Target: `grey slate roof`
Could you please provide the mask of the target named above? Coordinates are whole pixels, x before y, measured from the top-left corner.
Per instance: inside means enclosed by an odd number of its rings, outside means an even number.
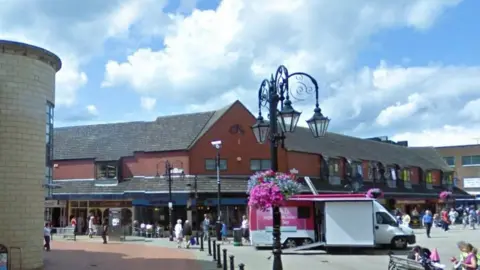
[[[400,166],[418,166],[425,170],[432,169],[440,169],[444,171],[450,171],[452,170],[445,162],[433,147],[407,147],[364,139],[333,133],[327,133],[325,137],[318,138],[314,138],[308,128],[298,127],[295,132],[287,135],[285,146],[288,150],[310,153],[319,154],[330,157],[342,157],[354,160],[365,160],[381,162],[386,165],[392,164],[396,164]]]
[[[113,183],[99,183],[99,180],[68,180],[52,181],[61,188],[53,190],[53,194],[84,194],[107,193],[148,192],[157,192],[161,191],[168,192],[168,180],[163,177],[158,178],[152,177],[139,177]],[[222,177],[221,183],[223,192],[234,193],[245,193],[247,188],[247,175],[243,178],[234,177],[236,178]],[[215,176],[198,176],[197,181],[197,189],[199,193],[203,193],[216,192],[217,188],[217,181]],[[177,178],[173,178],[172,183],[172,192],[189,192],[190,190],[187,184],[193,185],[194,181],[192,177],[183,179]]]
[[[55,128],[54,139],[54,160],[82,159],[95,159],[99,161],[108,161],[117,160],[122,157],[128,156],[132,156],[134,152],[158,152],[165,151],[186,150],[207,131],[233,104],[216,111],[158,117],[156,121],[146,122],[131,122],[78,126]]]
[[[79,126],[56,128],[54,136],[54,160],[81,159],[95,159],[99,161],[116,160],[122,157],[131,156],[135,152],[153,152],[183,150],[187,150],[207,132],[237,101],[216,111],[159,117],[155,121],[147,122],[134,122]],[[285,145],[288,150],[318,154],[331,157],[343,157],[354,160],[367,160],[381,162],[386,165],[395,164],[402,166],[419,166],[425,170],[432,169],[451,170],[434,148],[428,147],[417,148],[413,147],[407,147],[331,133],[321,138],[314,138],[308,128],[300,127],[293,133],[287,135]]]

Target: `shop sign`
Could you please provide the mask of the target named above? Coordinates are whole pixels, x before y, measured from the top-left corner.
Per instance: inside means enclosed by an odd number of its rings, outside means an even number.
[[[427,202],[424,200],[398,200],[397,199],[396,204],[424,204]]]
[[[66,207],[66,201],[64,200],[45,200],[44,204],[46,208],[54,208],[59,207],[61,208]]]
[[[463,187],[466,188],[480,188],[480,178],[464,178],[463,181]]]
[[[130,207],[132,206],[132,202],[130,201],[89,201],[89,207],[92,208],[121,208]]]

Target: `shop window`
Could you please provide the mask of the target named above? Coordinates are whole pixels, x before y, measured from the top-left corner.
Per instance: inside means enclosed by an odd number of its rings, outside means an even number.
[[[99,179],[116,179],[117,177],[117,168],[118,170],[117,162],[98,162],[96,165],[96,178]]]
[[[205,162],[205,170],[210,171],[215,171],[216,169],[216,159],[206,159]],[[219,166],[220,170],[227,170],[227,160],[225,159],[220,159]]]
[[[253,159],[251,160],[250,161],[250,170],[254,171],[258,171],[267,170],[271,168],[271,161],[268,159]]]
[[[329,176],[329,183],[332,185],[341,185],[340,172],[340,160],[338,159],[330,159],[328,160]]]
[[[462,156],[462,166],[480,166],[480,155],[475,155],[473,156]]]
[[[452,157],[444,157],[444,159],[447,164],[448,165],[452,167],[456,166],[455,165],[455,157],[451,156]]]

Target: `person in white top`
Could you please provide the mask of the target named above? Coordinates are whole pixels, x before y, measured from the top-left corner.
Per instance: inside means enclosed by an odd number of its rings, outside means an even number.
[[[183,233],[182,220],[178,218],[177,223],[174,228],[175,237],[177,241],[178,245],[178,248],[181,248],[182,244],[183,237]]]
[[[241,227],[242,231],[242,235],[245,243],[248,243],[249,241],[249,225],[247,217],[244,215],[242,218],[242,222]]]
[[[94,223],[94,216],[91,216],[89,219],[88,227],[89,231],[89,237],[92,238],[93,238],[94,232],[95,232]]]
[[[49,223],[46,223],[44,229],[44,242],[45,240],[44,248],[46,251],[50,251],[50,245],[51,235],[51,231]]]
[[[146,226],[145,224],[145,229],[147,233],[148,236],[150,233],[150,238],[153,232],[153,225],[151,224],[147,224]]]

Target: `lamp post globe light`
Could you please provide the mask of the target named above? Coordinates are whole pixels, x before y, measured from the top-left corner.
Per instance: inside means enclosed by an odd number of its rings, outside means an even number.
[[[317,138],[325,135],[329,125],[330,119],[322,114],[319,106],[318,95],[318,83],[311,75],[301,72],[289,74],[287,68],[282,65],[277,70],[275,76],[272,75],[271,80],[265,79],[261,84],[258,93],[258,102],[259,114],[256,123],[251,127],[258,143],[263,144],[268,140],[270,144],[271,164],[271,170],[278,172],[278,147],[285,140],[285,134],[294,132],[300,118],[301,114],[293,108],[291,99],[301,100],[298,95],[315,93],[315,102],[314,113],[312,117],[306,121],[313,137]],[[281,224],[281,214],[279,206],[272,207],[273,219],[273,270],[283,270],[283,266],[281,257],[282,251],[281,234],[280,230]],[[266,107],[269,112],[269,118],[266,122],[262,115],[262,107]],[[294,91],[290,90],[289,79],[297,79],[297,84]]]

